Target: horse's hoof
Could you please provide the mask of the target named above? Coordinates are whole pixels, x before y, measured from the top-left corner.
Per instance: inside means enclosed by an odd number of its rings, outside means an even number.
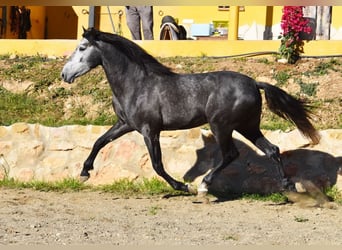
[[[80,176],[79,179],[81,183],[82,181],[82,183],[87,181],[89,178],[89,176]]]
[[[200,197],[204,197],[206,196],[208,192],[208,188],[206,183],[204,182],[202,182],[199,186],[197,190],[197,196]]]
[[[294,183],[290,180],[286,178],[285,177],[282,181],[282,191],[285,192],[297,192],[296,186],[295,183]]]
[[[196,195],[197,193],[197,192],[196,188],[192,185],[190,184],[186,184],[188,192],[191,194],[192,194]]]

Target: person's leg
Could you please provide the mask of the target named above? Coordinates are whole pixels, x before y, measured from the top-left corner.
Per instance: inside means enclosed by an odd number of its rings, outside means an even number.
[[[140,16],[138,12],[137,7],[131,6],[127,6],[126,9],[126,19],[127,25],[131,33],[133,41],[134,40],[140,40],[142,39],[141,35],[140,20]]]
[[[142,7],[138,7],[142,23],[142,28],[145,41],[146,40],[152,40],[154,39],[153,30],[153,7],[151,6],[140,6]]]

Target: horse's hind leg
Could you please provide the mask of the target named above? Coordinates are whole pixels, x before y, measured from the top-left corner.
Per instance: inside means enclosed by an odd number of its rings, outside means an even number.
[[[247,131],[239,130],[240,133],[248,139],[256,146],[261,150],[271,159],[275,162],[280,180],[284,189],[289,189],[293,190],[294,186],[294,184],[289,181],[285,176],[283,168],[283,165],[278,147],[267,140],[258,128],[256,129],[249,130]]]
[[[198,189],[198,194],[200,195],[204,195],[208,192],[208,187],[212,182],[215,176],[230,163],[234,160],[239,156],[239,153],[233,141],[232,135],[232,131],[222,128],[221,129],[217,126],[211,124],[211,128],[215,136],[217,143],[219,144],[222,156],[222,161],[207,174],[204,178]]]

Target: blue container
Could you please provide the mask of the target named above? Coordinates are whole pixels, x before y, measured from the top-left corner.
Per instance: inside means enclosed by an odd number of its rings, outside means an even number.
[[[214,30],[213,28],[213,24],[192,24],[191,27],[191,36],[211,36]]]

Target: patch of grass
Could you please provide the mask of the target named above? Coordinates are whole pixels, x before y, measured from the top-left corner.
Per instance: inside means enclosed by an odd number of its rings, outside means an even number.
[[[72,95],[73,94],[72,91],[63,87],[58,87],[54,89],[51,92],[51,97],[54,98],[65,98]]]
[[[324,75],[328,73],[328,69],[332,66],[330,64],[324,63],[321,62],[318,66],[316,66],[312,72],[313,74],[318,75]]]
[[[222,239],[225,241],[238,241],[239,239],[239,237],[235,235],[231,234],[226,234],[228,235],[224,235]]]
[[[285,85],[290,78],[292,76],[287,72],[289,71],[280,71],[276,72],[273,76],[273,78],[277,81],[276,86],[280,87]]]
[[[59,108],[54,104],[46,103],[46,101],[37,99],[32,97],[26,93],[20,94],[13,93],[8,91],[2,87],[0,87],[0,125],[9,125],[18,122],[24,121],[32,123],[40,122],[44,124],[44,122],[49,120],[52,117],[56,117],[56,121],[61,115]],[[46,118],[50,118],[46,120]]]
[[[300,79],[296,80],[296,82],[300,87],[300,93],[301,93],[307,96],[312,97],[316,96],[317,91],[318,83],[305,83],[301,80],[303,79]]]
[[[111,184],[96,186],[88,185],[85,183],[81,182],[77,179],[67,178],[60,181],[51,182],[41,181],[36,181],[22,182],[5,176],[0,182],[0,188],[23,189],[31,189],[46,192],[76,192],[84,190],[93,191],[98,191],[111,193],[123,196],[148,196],[171,195],[180,195],[185,193],[183,192],[174,190],[164,181],[154,177],[149,179],[147,178],[140,180],[133,181],[126,178],[115,181]],[[289,199],[283,194],[277,193],[267,195],[255,194],[244,194],[240,197],[241,199],[257,201],[270,201],[276,203],[286,203]],[[327,189],[324,193],[332,199],[337,204],[342,205],[342,194],[341,190],[338,190],[336,186]],[[150,214],[155,214],[161,208],[153,208],[152,206]]]
[[[288,131],[286,130],[294,129],[295,127],[291,122],[284,119],[276,115],[267,109],[268,110],[263,110],[262,116],[261,119],[261,123],[260,125],[261,129],[274,131],[275,130]]]
[[[336,71],[335,66],[337,66],[341,65],[340,61],[334,58],[333,58],[326,62],[321,62],[316,66],[312,72],[315,75],[326,75],[329,71],[330,70]]]
[[[47,83],[51,83],[57,78],[59,78],[59,73],[60,75],[59,68],[54,67],[59,63],[55,60],[51,60],[45,57],[42,57],[39,55],[35,56],[29,56],[17,57],[13,59],[7,59],[5,64],[2,68],[0,72],[0,77],[9,80],[14,80],[20,82],[27,80],[31,81],[39,85],[44,84],[42,85],[47,86]]]
[[[111,184],[101,185],[99,188],[101,191],[119,194],[129,194],[138,193],[140,189],[138,185],[135,182],[125,178],[114,182]]]
[[[64,192],[73,191],[78,191],[86,189],[89,189],[90,187],[83,183],[75,179],[70,178],[59,181],[54,182],[38,181],[23,182],[16,180],[12,178],[5,178],[2,180],[0,180],[0,187],[13,188],[18,189],[22,189],[27,188],[39,191],[43,191],[47,192],[52,191]]]
[[[112,184],[97,186],[91,186],[72,178],[68,178],[63,180],[54,182],[38,181],[23,182],[16,180],[12,178],[3,178],[0,182],[0,187],[12,188],[17,189],[23,189],[25,188],[48,192],[51,191],[61,191],[65,192],[85,190],[100,191],[114,193],[120,195],[150,195],[175,194],[179,194],[179,192],[174,190],[164,181],[154,178],[149,179],[145,178],[141,180],[137,181],[129,180],[125,178],[114,182]]]
[[[234,58],[232,59],[234,63],[235,62],[247,62],[247,57],[237,57],[239,58]]]
[[[0,60],[7,60],[11,57],[10,56],[9,54],[0,54]]]
[[[242,197],[242,199],[250,200],[263,201],[270,201],[276,203],[284,203],[288,200],[286,196],[280,193],[275,193],[267,195],[255,194],[244,194]]]
[[[333,187],[328,188],[325,190],[325,194],[329,197],[335,202],[340,205],[342,205],[342,191],[337,188],[337,186],[333,186]]]
[[[341,61],[335,58],[331,58],[331,59],[327,61],[327,60],[319,62],[312,70],[310,70],[300,73],[306,76],[321,76],[325,75],[329,73],[329,71],[333,71],[337,72],[340,71],[340,66],[342,65]]]
[[[157,214],[160,209],[161,211],[161,207],[157,205],[153,205],[155,206],[151,206],[149,210],[149,214],[152,215],[156,215]]]
[[[100,186],[99,189],[105,192],[109,192],[118,194],[123,195],[152,195],[175,194],[179,194],[179,191],[174,190],[164,181],[160,180],[156,178],[149,179],[145,178],[139,181],[134,181],[126,179],[122,179],[115,182],[111,184]]]
[[[267,64],[265,65],[270,65],[271,63],[268,58],[264,57],[262,58],[258,58],[256,61],[260,63]]]
[[[38,123],[47,126],[60,126],[74,124],[114,125],[116,119],[111,103],[112,93],[101,66],[96,68],[90,73],[80,77],[72,85],[66,85],[60,77],[60,72],[65,62],[65,58],[50,59],[39,55],[29,57],[25,56],[20,56],[13,59],[8,55],[1,55],[0,60],[0,82],[11,83],[18,85],[23,82],[32,84],[26,89],[19,92],[11,92],[0,87],[0,125],[10,125],[16,122]],[[263,63],[265,68],[271,68],[268,64],[273,63],[266,58],[251,59],[243,58],[236,58],[232,59],[224,58],[196,57],[172,57],[157,59],[180,73],[206,72],[220,70],[231,70],[249,74],[254,78],[257,74],[251,66],[249,62]],[[296,68],[283,66],[276,69],[273,76],[276,80],[278,85],[285,85],[289,79],[304,74],[311,75],[313,78],[326,70],[333,70],[342,72],[341,61],[336,59],[318,61],[309,71],[301,72]],[[323,102],[318,108],[323,119],[316,121],[316,128],[341,128],[342,124],[338,109],[340,100],[329,103],[329,109],[326,100],[319,99]],[[290,124],[275,116],[271,116],[263,111],[263,117],[262,129],[279,129],[285,131],[294,127]],[[319,86],[312,84],[301,83],[301,92],[313,101],[317,100],[316,93]],[[330,114],[333,109],[337,110],[334,115]],[[98,107],[97,114],[93,108]],[[326,105],[321,112],[322,105]],[[80,100],[79,104],[74,102]]]
[[[308,222],[310,220],[308,219],[303,217],[299,217],[295,216],[294,219],[296,222],[302,222],[300,223],[304,222]]]
[[[112,110],[111,99],[112,94],[109,85],[106,81],[105,74],[101,68],[94,69],[92,73],[81,77],[72,85],[68,88],[61,86],[62,80],[60,77],[60,71],[66,59],[49,59],[38,55],[29,57],[24,56],[11,59],[5,56],[0,59],[0,81],[16,82],[15,84],[26,81],[32,83],[28,89],[18,92],[10,92],[0,86],[0,125],[10,125],[17,122],[38,123],[47,126],[60,126],[72,124],[78,124],[113,125],[116,121],[116,116]],[[71,98],[83,97],[87,97],[91,102],[86,102],[87,106],[74,107],[70,107],[70,111],[66,116],[64,106],[67,100]],[[101,103],[99,111],[97,116],[87,117],[88,108],[92,103],[96,104]]]
[[[172,193],[177,192],[171,188],[170,185],[165,182],[166,181],[161,181],[161,180],[157,178],[147,179],[145,177],[139,185],[141,186],[140,189],[144,193],[151,195],[160,194]]]
[[[117,121],[117,116],[112,112],[111,114],[103,113],[99,113],[97,117],[93,119],[91,123],[94,125],[112,125],[116,123]],[[88,123],[89,125],[89,122]]]
[[[84,86],[83,91],[80,93],[83,95],[91,95],[94,99],[95,102],[108,102],[108,104],[111,104],[111,99],[112,93],[109,87],[107,88],[101,88],[96,86],[91,88]],[[99,77],[96,81],[100,80],[102,77]],[[88,81],[91,81],[89,78]]]

